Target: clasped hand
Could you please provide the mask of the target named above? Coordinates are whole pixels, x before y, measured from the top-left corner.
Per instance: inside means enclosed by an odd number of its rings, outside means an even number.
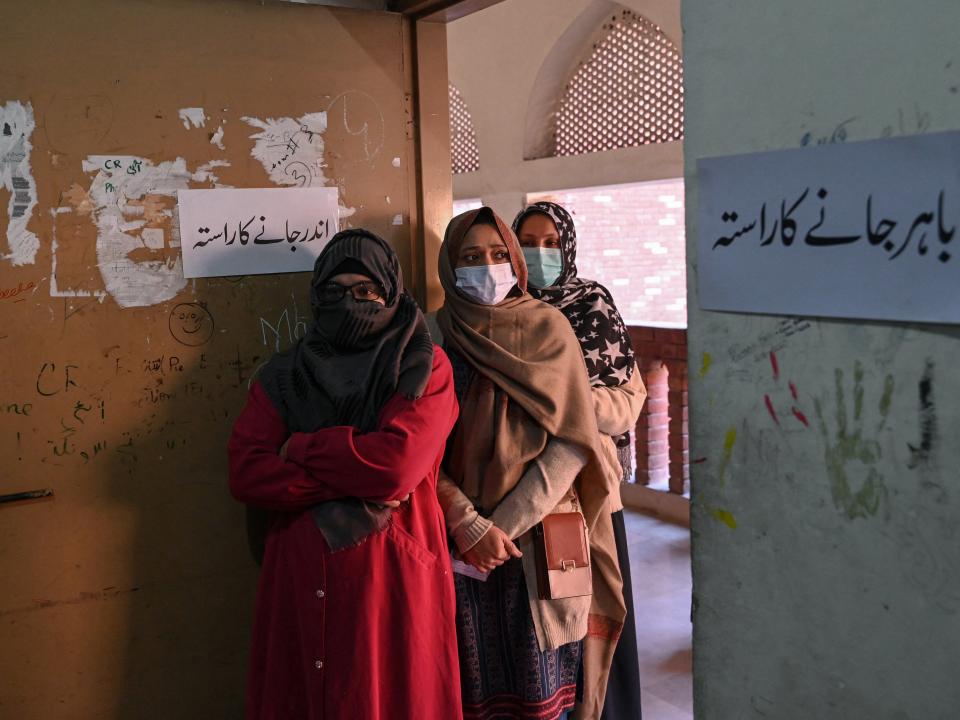
[[[489,572],[501,565],[512,557],[517,558],[522,557],[522,553],[513,542],[506,533],[493,524],[474,546],[462,554],[465,561],[482,572]]]

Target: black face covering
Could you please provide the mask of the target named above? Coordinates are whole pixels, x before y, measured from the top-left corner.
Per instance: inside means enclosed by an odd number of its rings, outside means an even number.
[[[339,303],[329,306],[327,312],[317,316],[316,325],[321,334],[330,339],[333,347],[342,352],[349,353],[364,349],[372,345],[373,340],[388,327],[395,314],[396,308],[387,308],[374,301],[357,301],[349,291]]]
[[[326,251],[317,262],[311,287],[311,306],[316,330],[329,342],[335,352],[350,354],[368,349],[378,341],[379,337],[389,326],[398,310],[397,294],[395,284],[388,282],[392,273],[388,268],[384,278],[384,269],[370,257],[367,261],[376,269],[370,269],[359,259],[352,257],[353,254],[382,255],[381,249],[376,247],[372,238],[355,234],[352,241],[344,240],[327,255]],[[329,283],[332,277],[346,273],[365,275],[383,288],[386,294],[384,306],[375,301],[356,300],[349,290],[338,302],[323,305],[318,298],[320,288]],[[345,257],[337,265],[332,266],[339,256]],[[399,275],[393,281],[400,280]],[[399,266],[394,272],[399,273]]]
[[[398,257],[386,242],[369,231],[354,229],[337,233],[316,261],[310,296],[314,322],[303,339],[287,351],[275,355],[260,373],[259,381],[292,432],[311,432],[338,425],[351,425],[364,432],[375,430],[382,407],[397,391],[408,397],[421,397],[430,378],[434,348],[423,316],[414,300],[405,292]],[[311,512],[332,551],[353,545],[387,526],[391,510],[355,499],[321,503]],[[317,291],[333,277],[341,272],[361,272],[384,288],[386,305],[355,299],[349,290],[336,304],[320,303]]]

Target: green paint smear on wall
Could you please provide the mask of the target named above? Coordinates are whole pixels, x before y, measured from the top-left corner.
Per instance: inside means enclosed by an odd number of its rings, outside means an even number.
[[[720,508],[716,508],[711,511],[713,517],[723,523],[731,529],[737,529],[737,522],[734,516],[730,511]]]
[[[863,366],[858,360],[854,366],[852,390],[849,394],[852,401],[853,417],[849,416],[844,374],[841,369],[836,369],[834,376],[835,395],[834,402],[834,428],[825,416],[823,404],[819,398],[815,400],[815,410],[825,447],[824,458],[831,486],[831,494],[835,507],[850,519],[871,517],[877,515],[888,495],[884,476],[879,467],[882,451],[879,439],[889,414],[895,383],[892,375],[886,375],[878,405],[879,420],[875,427],[868,428],[864,418],[865,391]]]

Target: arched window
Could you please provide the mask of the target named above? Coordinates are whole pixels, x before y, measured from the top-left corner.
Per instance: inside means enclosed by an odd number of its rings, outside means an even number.
[[[479,158],[473,121],[463,97],[454,85],[449,84],[450,129],[451,143],[452,173],[457,174],[471,172],[479,169]]]
[[[605,35],[594,45],[591,53],[576,69],[565,87],[556,117],[555,153],[558,157],[683,139],[683,107],[682,62],[679,48],[665,35],[661,28],[642,16],[625,9],[604,25]]]

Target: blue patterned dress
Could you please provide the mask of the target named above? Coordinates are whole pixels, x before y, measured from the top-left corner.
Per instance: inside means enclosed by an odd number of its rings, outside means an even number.
[[[455,574],[457,628],[464,720],[524,719],[529,720],[556,720],[576,702],[582,642],[569,643],[553,651],[540,652],[530,606],[521,559],[513,558],[491,572],[486,582]],[[474,375],[473,369],[460,355],[447,350],[453,369],[458,400],[462,400]]]

